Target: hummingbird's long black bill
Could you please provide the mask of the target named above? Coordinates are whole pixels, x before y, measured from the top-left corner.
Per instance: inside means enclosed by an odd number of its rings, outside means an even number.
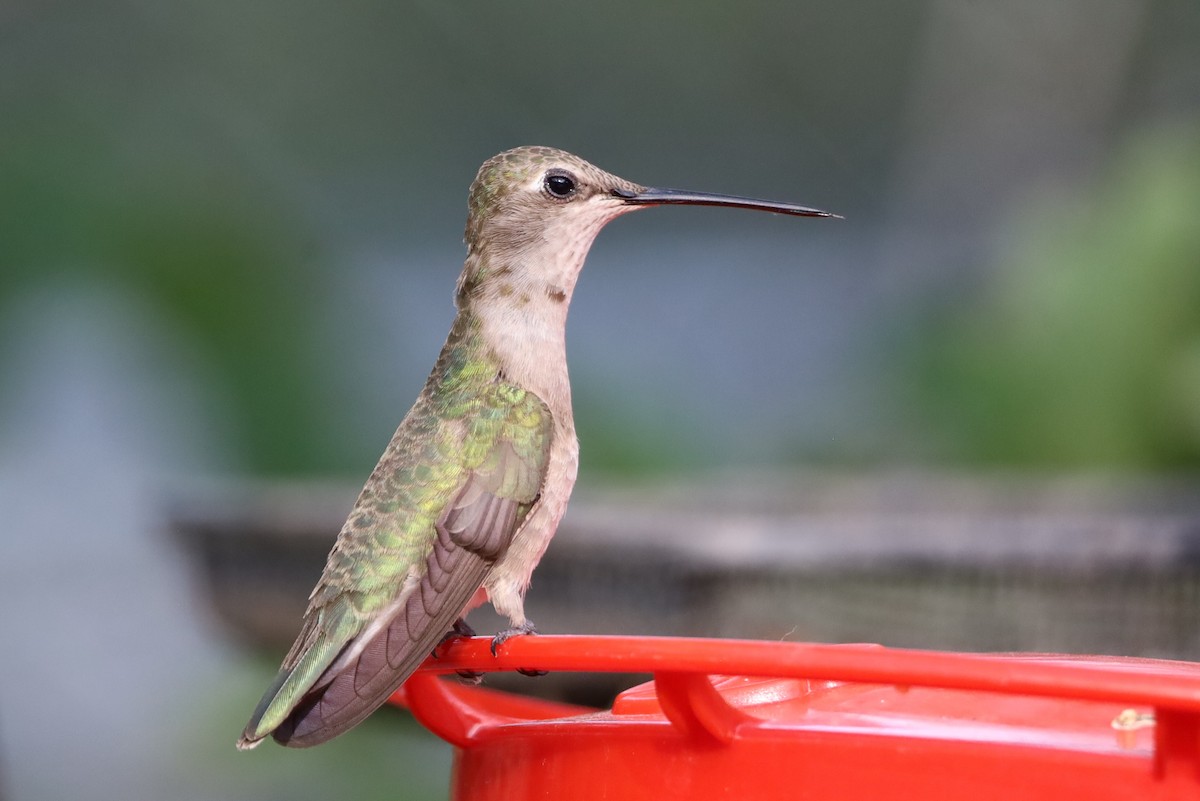
[[[799,216],[840,218],[842,216],[821,210],[788,203],[713,193],[707,193],[661,188],[651,188],[638,192],[618,188],[612,190],[612,194],[630,205],[667,205],[671,204],[716,206],[742,208]]]

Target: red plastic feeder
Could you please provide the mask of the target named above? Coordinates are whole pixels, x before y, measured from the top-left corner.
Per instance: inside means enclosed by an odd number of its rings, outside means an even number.
[[[429,660],[394,697],[435,733],[456,747],[451,798],[476,801],[523,799],[819,799],[825,801],[912,799],[1089,799],[1200,799],[1200,664],[1124,658],[1039,655],[983,655],[889,649],[878,646],[658,638],[533,636],[511,639],[494,658],[485,637],[448,643],[439,660]],[[494,671],[520,668],[565,671],[654,673],[654,681],[625,691],[606,712],[467,686],[436,675],[459,670]]]

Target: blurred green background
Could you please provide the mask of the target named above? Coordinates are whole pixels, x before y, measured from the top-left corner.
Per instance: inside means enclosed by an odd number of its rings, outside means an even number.
[[[419,388],[450,323],[467,188],[480,161],[515,144],[559,145],[636,182],[788,199],[842,213],[846,221],[801,221],[715,210],[662,209],[621,220],[599,237],[575,298],[568,340],[583,455],[581,485],[742,465],[786,467],[1190,471],[1200,464],[1200,7],[1192,0],[794,3],[580,4],[459,2],[8,2],[0,6],[0,626],[0,797],[9,798],[419,798],[444,796],[449,753],[412,726],[405,744],[383,723],[315,752],[235,754],[231,744],[272,668],[233,649],[208,625],[179,554],[162,536],[162,491],[198,475],[363,477]]]

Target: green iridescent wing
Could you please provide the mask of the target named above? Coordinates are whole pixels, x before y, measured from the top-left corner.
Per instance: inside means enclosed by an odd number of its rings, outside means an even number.
[[[402,424],[360,496],[328,560],[324,575],[313,593],[303,629],[247,727],[240,744],[247,748],[269,734],[291,746],[317,745],[355,725],[386,700],[434,648],[481,585],[489,568],[501,557],[538,498],[545,474],[552,429],[551,413],[538,397],[510,384],[497,382],[470,391],[441,393],[436,409],[430,400],[420,401]]]

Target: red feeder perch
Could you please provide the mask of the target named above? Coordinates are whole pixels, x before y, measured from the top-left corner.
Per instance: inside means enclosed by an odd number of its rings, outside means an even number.
[[[429,660],[393,698],[456,749],[451,798],[475,801],[526,799],[810,799],[822,801],[963,799],[967,801],[1050,799],[1200,799],[1200,664],[1126,658],[1037,655],[983,655],[889,649],[878,646],[659,638],[533,636],[511,639],[494,659],[484,637],[447,644],[440,660]],[[492,671],[518,668],[597,672],[650,672],[655,680],[621,693],[609,711],[574,707],[461,684],[436,675],[459,670]]]

